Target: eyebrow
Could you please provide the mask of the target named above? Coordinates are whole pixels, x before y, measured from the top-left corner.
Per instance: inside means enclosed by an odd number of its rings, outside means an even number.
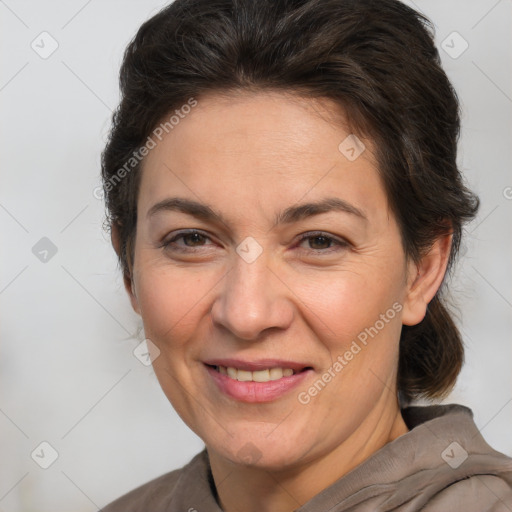
[[[313,216],[334,211],[344,212],[355,216],[366,221],[368,220],[363,211],[340,198],[331,197],[315,202],[310,202],[288,207],[277,215],[275,219],[274,227],[281,224],[289,224],[300,221]],[[207,205],[193,200],[176,197],[167,198],[153,205],[148,211],[146,217],[150,218],[162,212],[169,211],[176,211],[193,216],[204,221],[213,221],[227,225],[229,224],[223,216]]]

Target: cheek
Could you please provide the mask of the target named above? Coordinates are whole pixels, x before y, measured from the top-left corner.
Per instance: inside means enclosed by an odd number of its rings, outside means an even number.
[[[399,311],[403,292],[397,284],[398,278],[394,279],[389,274],[385,275],[378,271],[369,271],[367,267],[364,272],[353,269],[346,269],[336,273],[323,276],[318,274],[312,275],[310,279],[304,276],[294,282],[297,293],[306,307],[302,310],[309,315],[310,319],[324,331],[332,346],[338,345],[342,347],[376,324],[380,331],[393,331],[395,339],[401,325]],[[393,325],[393,329],[388,329],[388,325]],[[386,316],[384,320],[380,319],[382,315]],[[385,328],[382,328],[382,322],[385,322]]]
[[[332,380],[333,384],[329,386],[330,392],[323,394],[319,403],[333,401],[342,405],[352,404],[354,400],[361,405],[369,405],[382,390],[384,385],[393,388],[398,358],[398,343],[400,338],[402,301],[401,275],[393,275],[388,268],[386,273],[378,266],[372,267],[368,265],[362,266],[354,266],[336,274],[320,278],[318,274],[308,279],[301,277],[304,286],[300,293],[306,307],[302,308],[309,324],[329,354],[328,360],[323,358],[325,365],[320,372],[321,376]]]
[[[325,404],[325,411],[329,411],[333,403],[350,407],[356,410],[365,410],[373,404],[384,388],[393,389],[397,368],[402,306],[399,286],[393,286],[385,279],[376,282],[368,276],[354,273],[346,273],[330,283],[312,280],[304,290],[305,304],[303,311],[307,312],[309,324],[329,354],[329,358],[323,358],[324,365],[319,372],[319,378],[326,378],[331,382],[328,393],[318,393],[318,404]],[[316,394],[316,390],[310,388],[304,391],[312,396]],[[326,412],[326,418],[330,415]]]
[[[172,339],[174,349],[185,343],[198,324],[198,319],[208,307],[209,294],[214,286],[215,280],[209,280],[207,275],[186,272],[181,269],[171,268],[158,265],[153,266],[147,265],[137,275],[136,287],[137,299],[140,307],[146,335],[149,339],[153,338],[158,345]]]

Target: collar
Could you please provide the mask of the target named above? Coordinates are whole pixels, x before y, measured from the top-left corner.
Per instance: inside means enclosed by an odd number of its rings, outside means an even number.
[[[449,405],[415,406],[402,409],[402,415],[409,429],[407,433],[387,444],[355,468],[298,508],[295,512],[335,512],[349,509],[377,497],[378,501],[385,504],[391,510],[401,504],[417,500],[425,500],[454,482],[479,474],[496,474],[503,471],[504,463],[512,475],[512,459],[493,450],[484,440],[473,420],[473,413],[469,408],[456,404]],[[206,448],[183,468],[167,508],[168,512],[223,512],[217,502],[217,495]]]

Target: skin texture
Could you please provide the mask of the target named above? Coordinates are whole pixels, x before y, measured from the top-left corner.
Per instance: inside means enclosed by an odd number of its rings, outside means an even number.
[[[400,235],[373,158],[371,141],[362,138],[367,149],[352,162],[337,147],[351,132],[343,126],[343,113],[330,100],[314,100],[277,92],[253,92],[199,97],[197,106],[148,154],[144,164],[138,202],[138,217],[133,273],[125,282],[134,310],[142,316],[145,333],[161,352],[152,364],[164,392],[186,424],[203,439],[207,447],[221,507],[227,512],[293,511],[390,441],[407,432],[398,405],[395,386],[401,325],[413,325],[421,321],[444,276],[451,238],[440,239],[417,265],[405,258]],[[244,403],[228,397],[216,388],[202,361],[225,356],[251,361],[268,357],[308,363],[314,370],[299,387],[269,403]],[[396,303],[402,307],[318,394],[305,405],[297,399],[343,355],[362,331],[372,326]],[[328,197],[340,198],[362,211],[366,219],[341,211],[331,211],[275,227],[276,215],[288,207]],[[203,202],[222,215],[223,222],[206,221],[178,211],[162,211],[148,217],[150,207],[171,196]],[[263,249],[260,257],[248,264],[235,250],[246,237],[253,237]],[[179,230],[194,228],[204,236],[179,238],[165,248],[163,242],[170,241]],[[300,240],[300,234],[319,231],[335,241],[315,238]],[[111,233],[115,249],[120,250],[116,228]]]

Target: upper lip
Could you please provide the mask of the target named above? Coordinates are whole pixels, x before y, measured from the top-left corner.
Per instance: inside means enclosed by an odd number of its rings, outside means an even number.
[[[275,359],[262,359],[251,361],[246,361],[239,359],[227,358],[211,359],[203,361],[205,365],[231,367],[238,369],[249,371],[255,371],[272,368],[290,368],[296,371],[299,371],[312,366],[310,365],[298,362]]]

